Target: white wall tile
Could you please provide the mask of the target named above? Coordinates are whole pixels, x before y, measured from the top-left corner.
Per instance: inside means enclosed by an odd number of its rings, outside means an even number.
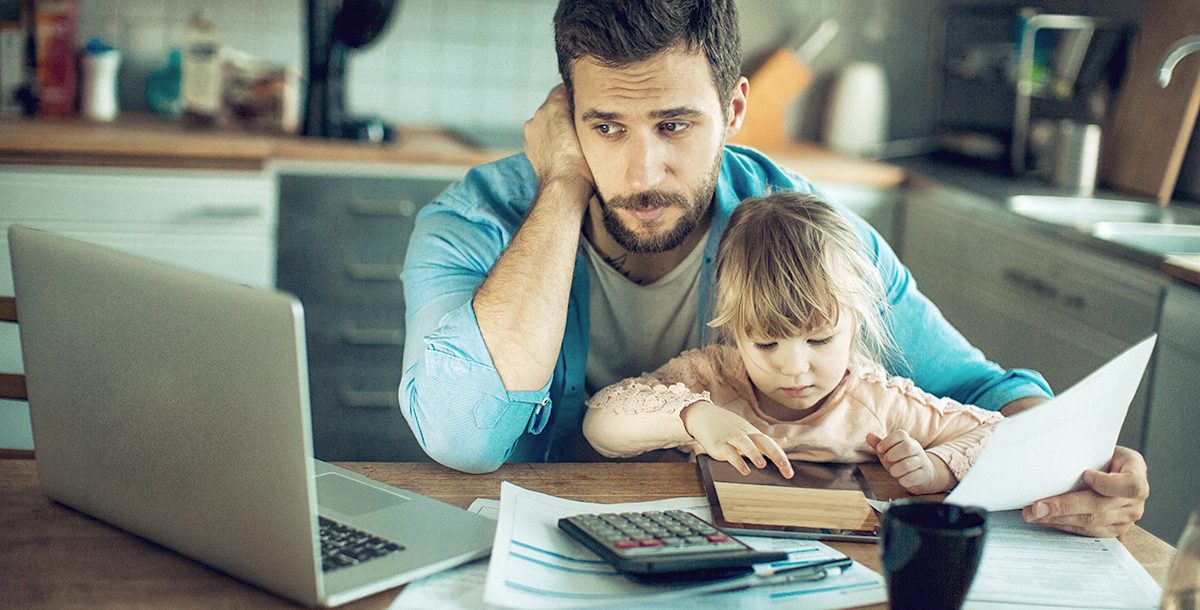
[[[558,81],[553,47],[551,18],[558,0],[404,0],[382,37],[366,49],[352,53],[349,66],[347,106],[356,114],[379,114],[386,120],[401,123],[439,123],[451,126],[488,126],[518,129]],[[196,11],[215,24],[222,43],[260,57],[306,69],[305,6],[301,0],[215,0],[205,3],[144,0],[80,0],[79,45],[98,35],[122,50],[127,65],[139,68],[122,71],[122,88],[134,93],[143,90],[146,71],[162,66],[169,48],[183,45],[187,22]],[[123,96],[122,103],[128,108],[140,101],[140,95]]]

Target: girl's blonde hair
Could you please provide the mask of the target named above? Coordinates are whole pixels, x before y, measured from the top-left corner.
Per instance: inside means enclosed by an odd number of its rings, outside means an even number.
[[[744,200],[733,212],[719,243],[716,266],[716,315],[709,323],[722,340],[790,338],[835,325],[839,315],[851,315],[855,333],[852,350],[856,356],[881,363],[898,353],[883,320],[888,303],[881,276],[864,249],[861,237],[849,221],[816,195],[793,192],[776,192]]]

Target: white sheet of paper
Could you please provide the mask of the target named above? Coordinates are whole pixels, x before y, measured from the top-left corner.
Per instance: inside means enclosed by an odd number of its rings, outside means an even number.
[[[1048,403],[1003,420],[998,424],[969,472],[945,500],[951,503],[980,506],[990,511],[1000,511],[1020,508],[1036,500],[1084,487],[1081,476],[1085,469],[1100,469],[1109,461],[1130,403],[1135,395],[1155,344],[1156,334],[1127,350]]]
[[[980,566],[964,607],[965,610],[1100,608],[1153,610],[1157,609],[1162,589],[1117,539],[1083,537],[1025,523],[1017,511],[991,512],[988,517],[988,532]]]

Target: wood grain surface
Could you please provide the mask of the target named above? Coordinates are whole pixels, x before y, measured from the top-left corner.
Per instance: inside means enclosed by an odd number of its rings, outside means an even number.
[[[288,601],[224,575],[155,544],[133,536],[48,499],[38,487],[34,460],[0,460],[0,608],[294,608]],[[477,497],[499,498],[501,481],[508,481],[529,489],[571,499],[596,502],[632,502],[703,494],[693,463],[508,464],[493,474],[466,475],[432,463],[341,463],[345,467],[381,481],[416,491],[465,508]],[[1120,539],[1158,582],[1163,582],[1174,551],[1171,546],[1136,527]],[[901,496],[904,491],[876,464],[863,469],[876,495],[882,498]],[[835,543],[837,548],[876,571],[880,564],[875,544]],[[344,608],[385,608],[395,597],[398,590],[390,590],[350,604]]]
[[[1185,57],[1176,67],[1170,84],[1165,90],[1157,84],[1157,68],[1160,61],[1174,42],[1186,36],[1200,33],[1200,3],[1196,0],[1146,0],[1144,12],[1126,72],[1104,130],[1099,178],[1115,190],[1156,198],[1163,205],[1170,201],[1200,105],[1200,55]]]

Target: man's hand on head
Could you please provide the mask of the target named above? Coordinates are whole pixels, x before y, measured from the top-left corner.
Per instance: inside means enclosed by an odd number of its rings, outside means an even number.
[[[544,188],[551,182],[561,182],[590,194],[594,189],[594,179],[581,149],[571,113],[565,86],[560,84],[551,91],[543,104],[524,125],[524,151],[538,177],[540,187]]]

